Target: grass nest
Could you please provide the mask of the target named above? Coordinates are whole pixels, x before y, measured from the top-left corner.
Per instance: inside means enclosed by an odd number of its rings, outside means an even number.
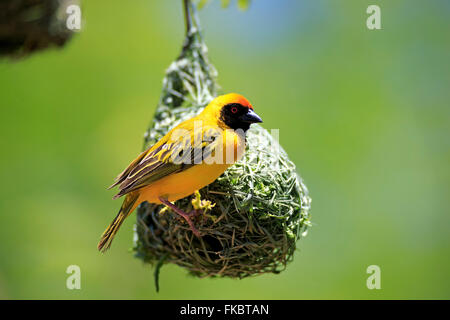
[[[69,5],[74,4],[79,5],[80,0],[2,0],[0,3],[0,57],[21,58],[51,47],[63,47],[67,42],[73,36],[73,32],[66,28],[66,21],[68,17],[66,10]]]
[[[187,269],[191,275],[202,277],[220,277],[242,278],[263,273],[280,273],[293,258],[297,240],[306,234],[306,230],[310,223],[309,211],[311,202],[307,189],[298,175],[295,166],[274,137],[265,129],[258,125],[253,125],[247,133],[247,149],[243,158],[231,167],[214,182],[201,190],[198,195],[179,200],[174,204],[187,212],[191,211],[197,196],[210,202],[215,206],[194,217],[194,223],[203,236],[198,239],[192,232],[186,222],[175,213],[160,205],[144,203],[138,208],[135,243],[134,249],[137,257],[156,266],[155,272],[156,278],[163,263],[173,263]],[[145,135],[144,149],[157,141],[179,123],[197,114],[217,95],[216,71],[207,58],[207,49],[202,39],[193,7],[188,6],[187,34],[181,55],[168,69],[163,84],[162,96],[153,121]]]

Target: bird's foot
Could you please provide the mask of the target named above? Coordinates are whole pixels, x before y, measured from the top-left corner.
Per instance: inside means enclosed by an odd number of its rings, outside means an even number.
[[[196,216],[202,213],[205,220],[209,218],[210,218],[214,221],[217,217],[210,215],[206,213],[211,210],[216,204],[208,200],[201,200],[201,196],[198,190],[194,193],[194,198],[191,202],[194,209],[189,213],[195,216]]]
[[[201,237],[201,234],[194,225],[192,220],[191,219],[191,212],[189,213],[187,213],[180,209],[176,206],[167,200],[160,197],[159,199],[161,202],[162,203],[171,209],[179,215],[185,219],[193,233],[198,237]]]

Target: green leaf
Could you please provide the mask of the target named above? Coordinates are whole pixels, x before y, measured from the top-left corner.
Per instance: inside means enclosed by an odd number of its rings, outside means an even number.
[[[250,0],[237,0],[237,4],[239,9],[242,10],[247,10],[250,4]],[[201,9],[212,0],[197,0],[197,5],[198,9]],[[231,2],[231,0],[220,0],[222,8],[228,8]]]
[[[238,0],[238,5],[239,9],[243,10],[247,10],[249,6],[250,2],[250,0]]]
[[[210,0],[199,0],[198,4],[198,8],[200,9],[204,7],[209,1]]]

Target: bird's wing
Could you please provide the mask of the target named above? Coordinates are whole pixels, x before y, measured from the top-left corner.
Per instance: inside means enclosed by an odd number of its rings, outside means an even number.
[[[169,139],[170,133],[160,140],[157,144],[143,152],[116,178],[116,182],[109,188],[119,185],[119,192],[113,197],[116,198],[149,185],[160,179],[172,174],[181,172],[199,163],[211,154],[218,144],[217,131],[211,130],[202,131],[203,138],[194,138],[194,132],[189,133],[173,142]]]

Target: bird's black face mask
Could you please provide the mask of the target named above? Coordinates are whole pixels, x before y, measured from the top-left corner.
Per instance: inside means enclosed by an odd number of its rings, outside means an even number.
[[[234,130],[241,129],[247,131],[252,123],[261,123],[262,119],[256,114],[252,108],[246,107],[241,104],[237,103],[231,103],[224,106],[221,111],[221,120],[230,128]]]

